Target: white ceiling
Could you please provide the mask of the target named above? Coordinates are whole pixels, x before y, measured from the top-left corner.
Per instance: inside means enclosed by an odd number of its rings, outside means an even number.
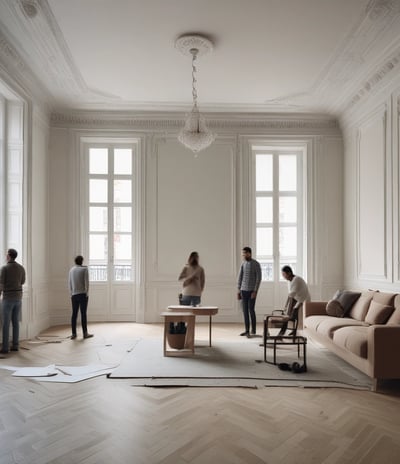
[[[400,45],[400,0],[0,0],[0,24],[3,34],[48,93],[52,108],[155,110],[186,110],[191,104],[191,61],[174,48],[175,38],[184,33],[202,33],[214,41],[214,52],[198,59],[198,91],[200,108],[210,111],[307,111],[337,113],[358,93],[369,76],[376,72]],[[38,14],[29,9],[33,4]]]

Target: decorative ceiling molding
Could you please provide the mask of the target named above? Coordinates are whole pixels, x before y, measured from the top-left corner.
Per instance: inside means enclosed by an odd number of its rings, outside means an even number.
[[[38,13],[37,2],[36,0],[20,0],[20,5],[21,9],[25,15],[29,18],[34,18],[37,14]]]
[[[13,67],[18,69],[21,73],[26,67],[24,61],[14,47],[10,44],[8,40],[3,33],[0,28],[0,54],[2,58],[1,61],[5,62]]]
[[[398,72],[398,70],[400,63],[400,47],[397,52],[381,66],[379,70],[374,73],[368,80],[364,82],[355,95],[353,96],[344,110],[346,111],[350,109],[355,105],[375,91],[377,86],[390,74],[394,74],[394,70]]]
[[[293,105],[297,102],[301,105],[303,99],[308,95],[310,108],[318,102],[323,102],[328,111],[334,114],[338,114],[346,110],[348,104],[355,104],[358,100],[354,101],[354,94],[360,82],[365,81],[365,76],[368,76],[367,81],[377,83],[376,72],[376,65],[382,57],[380,55],[375,58],[375,67],[371,66],[371,57],[367,55],[383,35],[395,23],[400,23],[400,0],[371,0],[368,4],[363,15],[343,40],[336,54],[333,55],[325,68],[308,91],[277,99],[275,100]],[[378,72],[382,76],[390,71],[392,65],[397,67],[397,59],[393,58]]]
[[[25,66],[25,73],[27,78],[33,75],[37,76],[38,80],[46,84],[49,96],[48,101],[52,98],[56,101],[66,104],[70,98],[74,100],[79,99],[92,102],[108,100],[114,101],[116,96],[100,94],[87,86],[79,70],[76,66],[60,29],[47,0],[4,0],[0,5],[0,27],[2,20],[7,22],[1,27],[5,42],[14,44],[13,49],[14,61],[18,63],[20,70]],[[24,43],[20,44],[18,38],[24,37]]]
[[[366,8],[366,12],[369,18],[373,21],[379,20],[389,15],[396,14],[400,12],[400,2],[397,0],[371,0]]]
[[[99,113],[77,112],[62,113],[58,112],[51,115],[51,127],[66,127],[114,128],[120,128],[136,130],[178,131],[184,123],[184,116],[176,113],[164,114],[156,113],[152,114],[112,113]],[[290,115],[285,116],[268,114],[264,116],[256,115],[236,114],[234,118],[229,114],[207,114],[207,121],[210,127],[217,130],[235,131],[242,130],[246,131],[259,130],[305,130],[313,132],[325,131],[336,134],[340,133],[338,120],[319,115],[307,115],[303,117]]]

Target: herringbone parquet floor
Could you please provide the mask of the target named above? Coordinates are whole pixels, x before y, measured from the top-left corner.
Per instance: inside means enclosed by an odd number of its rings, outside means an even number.
[[[56,384],[36,382],[28,379],[11,377],[9,371],[0,369],[0,464],[76,464],[150,464],[154,463],[173,464],[236,464],[283,463],[292,464],[377,463],[392,464],[400,462],[400,395],[396,386],[390,385],[381,393],[339,389],[271,388],[257,390],[236,388],[160,388],[132,387],[129,380],[113,380],[100,377],[74,384]],[[68,341],[69,327],[57,327],[46,331],[42,338],[58,343],[22,343],[26,348],[0,359],[0,363],[11,365],[46,365],[51,363],[80,365],[101,360],[111,362],[121,359],[135,338],[146,336],[162,336],[162,326],[124,323],[90,325],[95,337],[87,340]],[[214,337],[234,339],[242,328],[237,325],[214,325]],[[198,337],[207,338],[207,325],[196,328]]]

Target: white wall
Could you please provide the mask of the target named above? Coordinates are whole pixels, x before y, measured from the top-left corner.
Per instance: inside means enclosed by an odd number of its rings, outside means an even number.
[[[31,337],[49,326],[50,319],[49,314],[49,264],[51,259],[49,245],[49,211],[48,207],[49,195],[49,116],[34,103],[32,112],[31,139],[31,149],[28,147],[27,180],[28,193],[27,200],[28,209],[27,214],[27,227],[28,273],[29,295],[31,300],[26,302],[28,311],[24,311],[24,315],[28,315],[27,321],[23,318],[21,333]]]
[[[344,115],[342,122],[345,138],[345,227],[344,231],[345,243],[345,283],[347,287],[363,289],[369,288],[400,292],[399,216],[399,108],[400,78],[396,80],[392,80],[390,86],[369,96],[360,106]]]
[[[80,135],[137,137],[140,141],[141,170],[139,180],[143,194],[140,203],[141,258],[139,264],[135,309],[136,313],[125,319],[143,322],[159,322],[159,313],[166,305],[176,303],[180,288],[177,277],[192,250],[198,251],[206,271],[206,288],[202,300],[202,304],[216,304],[221,308],[217,321],[241,321],[242,317],[236,297],[236,276],[241,260],[241,248],[246,245],[252,246],[248,212],[250,205],[249,167],[251,163],[249,146],[250,140],[295,142],[309,147],[305,165],[307,181],[306,196],[308,212],[305,229],[308,242],[307,251],[307,278],[313,295],[316,299],[328,297],[343,284],[342,235],[342,144],[340,131],[332,119],[318,116],[313,118],[259,116],[220,120],[213,121],[219,137],[211,147],[196,157],[177,142],[177,130],[183,122],[175,116],[154,116],[142,121],[129,115],[124,118],[93,114],[53,115],[50,146],[50,216],[49,233],[51,286],[50,303],[50,324],[68,323],[70,318],[70,305],[66,285],[67,273],[79,243],[79,192],[76,167],[79,163],[79,139]],[[267,289],[261,288],[257,308],[260,315],[273,309],[273,304]]]

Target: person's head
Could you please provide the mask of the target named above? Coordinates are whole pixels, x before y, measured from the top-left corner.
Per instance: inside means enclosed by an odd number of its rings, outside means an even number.
[[[18,252],[14,249],[11,248],[7,250],[7,261],[15,261],[18,255]]]
[[[199,256],[198,252],[194,251],[192,251],[188,259],[188,264],[192,265],[193,266],[197,266],[199,262]]]
[[[282,276],[285,280],[289,280],[290,281],[293,279],[294,275],[293,271],[291,267],[287,265],[286,265],[281,268]]]
[[[242,250],[242,254],[243,258],[247,261],[251,260],[252,256],[252,251],[250,247],[244,247]]]
[[[77,257],[76,255],[74,262],[75,260],[75,264],[80,266],[82,265],[84,260],[83,256],[79,255]]]

